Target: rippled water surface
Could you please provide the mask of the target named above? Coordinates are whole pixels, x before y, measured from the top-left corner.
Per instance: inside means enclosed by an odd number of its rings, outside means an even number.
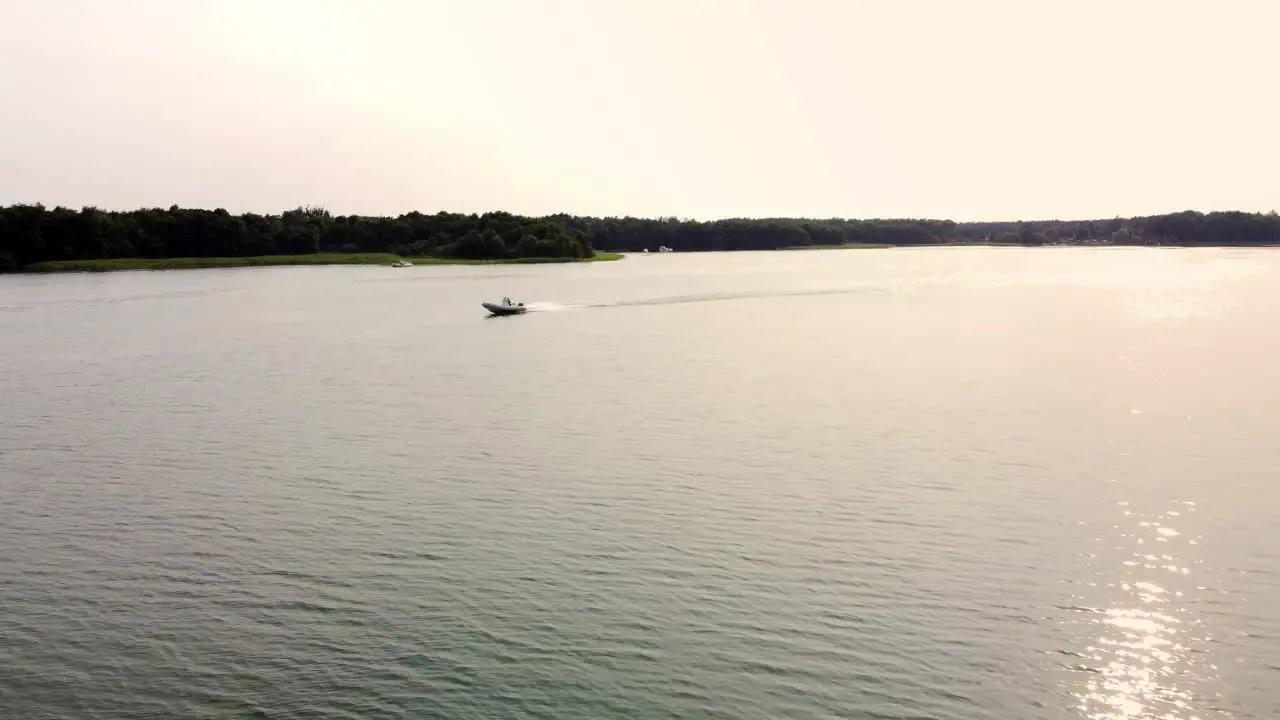
[[[283,268],[0,278],[0,716],[18,718],[470,718],[735,717],[1208,719],[1280,717],[1280,364],[1280,254],[1270,250],[940,249],[634,256],[620,262],[546,267]],[[527,316],[486,319],[479,303],[508,295],[532,304]]]

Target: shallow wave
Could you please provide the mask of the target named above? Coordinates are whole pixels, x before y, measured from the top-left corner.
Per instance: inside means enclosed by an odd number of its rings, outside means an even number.
[[[871,263],[928,263],[916,252],[779,277],[739,256],[736,276],[647,270],[522,275],[521,297],[616,298],[607,302],[531,306],[543,311],[682,306],[681,312],[583,313],[500,325],[474,323],[475,297],[502,297],[507,283],[355,282],[369,272],[205,274],[228,284],[226,294],[172,304],[174,275],[137,275],[139,300],[114,307],[50,307],[38,324],[18,312],[0,318],[0,338],[21,328],[23,341],[6,346],[0,449],[0,688],[6,714],[35,718],[654,717],[1097,718],[1215,720],[1274,717],[1280,597],[1273,537],[1272,428],[1265,411],[1280,401],[1258,344],[1270,296],[1250,285],[1201,291],[1246,295],[1252,308],[1154,324],[1118,310],[1128,300],[1081,291],[937,284],[928,294],[896,291],[919,267],[859,275]],[[751,300],[752,311],[718,323],[683,304]],[[850,326],[772,298],[817,296]],[[1059,272],[1050,261],[1026,274]]]

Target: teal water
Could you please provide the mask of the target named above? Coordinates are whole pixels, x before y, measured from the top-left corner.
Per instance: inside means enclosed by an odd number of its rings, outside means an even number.
[[[254,269],[0,278],[0,716],[18,718],[476,718],[726,717],[1239,719],[1280,715],[1280,558],[1275,411],[1280,405],[1280,256],[1270,250],[944,249],[668,255],[578,266]],[[533,305],[524,317],[487,319],[478,303],[508,295]]]

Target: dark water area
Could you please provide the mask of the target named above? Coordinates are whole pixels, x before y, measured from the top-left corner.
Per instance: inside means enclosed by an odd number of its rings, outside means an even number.
[[[264,268],[0,278],[0,716],[18,718],[475,718],[728,717],[1244,719],[1280,716],[1280,539],[1276,408],[1280,408],[1280,254],[1270,250],[931,248],[646,256],[574,266]],[[488,318],[479,304],[507,295],[532,307],[524,317]]]

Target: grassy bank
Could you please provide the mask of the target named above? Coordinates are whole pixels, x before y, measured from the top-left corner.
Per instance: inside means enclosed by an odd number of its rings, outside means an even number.
[[[435,257],[419,258],[402,258],[396,254],[376,253],[356,254],[330,253],[244,257],[177,258],[156,259],[132,258],[90,260],[52,261],[31,264],[24,269],[28,272],[98,272],[136,270],[155,270],[298,265],[389,265],[401,259],[406,259],[415,265],[445,265],[532,264],[621,260],[621,254],[597,252],[593,258],[551,258],[533,257],[492,260],[476,260]]]
[[[142,258],[127,258],[90,260],[50,261],[29,265],[25,269],[30,272],[94,272],[136,270],[153,270],[258,266],[352,264],[381,265],[391,264],[401,258],[392,254],[338,254],[323,253],[321,254],[237,257],[179,258],[152,259]]]

